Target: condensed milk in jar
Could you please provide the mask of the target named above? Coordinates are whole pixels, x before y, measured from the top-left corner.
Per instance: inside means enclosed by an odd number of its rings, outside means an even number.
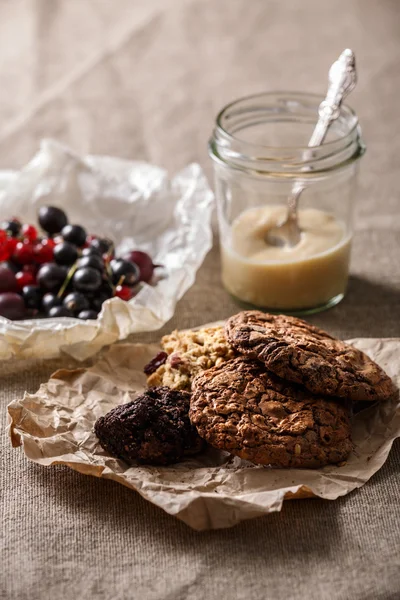
[[[349,107],[342,105],[339,118],[333,123],[324,144],[313,149],[312,158],[304,151],[314,126],[321,97],[309,94],[289,93],[272,93],[247,97],[228,105],[219,113],[209,148],[214,163],[215,185],[220,237],[222,281],[226,289],[242,306],[300,315],[320,311],[336,304],[344,297],[348,281],[352,232],[352,220],[356,189],[359,159],[365,151],[356,115]],[[287,200],[295,181],[305,186],[300,199],[298,218],[301,234],[300,241],[293,247],[272,245],[268,239],[268,232],[285,220],[287,213]]]

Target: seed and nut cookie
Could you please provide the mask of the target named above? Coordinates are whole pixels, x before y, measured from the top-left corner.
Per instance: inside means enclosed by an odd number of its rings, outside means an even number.
[[[190,402],[190,394],[165,387],[161,387],[148,390],[131,402],[118,406],[96,421],[94,429],[102,447],[113,456],[121,459],[130,464],[138,462],[143,464],[164,465],[178,462],[188,455],[196,454],[203,449],[204,443],[191,423],[188,414]]]
[[[236,352],[231,348],[226,339],[223,326],[214,326],[193,330],[174,331],[169,335],[164,336],[161,341],[162,351],[143,369],[148,376],[148,386],[167,386],[174,389],[190,390],[192,378],[200,372],[219,364],[236,356]]]
[[[391,379],[374,361],[361,351],[333,337],[324,331],[298,318],[282,315],[272,315],[257,311],[245,311],[231,317],[226,323],[225,330],[228,341],[239,352],[263,362],[268,370],[287,380],[304,385],[307,389],[316,394],[346,398],[356,401],[375,401],[388,399],[394,395],[396,389]]]
[[[266,370],[260,362],[244,357],[239,357],[199,374],[192,382],[192,395],[189,414],[201,437],[213,446],[255,463],[277,467],[316,468],[329,464],[336,464],[346,460],[353,447],[350,436],[350,409],[342,402],[314,396],[305,389],[282,380]]]

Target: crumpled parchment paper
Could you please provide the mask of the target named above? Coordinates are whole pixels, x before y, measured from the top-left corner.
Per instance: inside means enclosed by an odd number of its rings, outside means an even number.
[[[55,373],[48,383],[42,385],[36,394],[26,394],[22,400],[15,400],[8,406],[9,432],[14,447],[22,444],[26,457],[42,465],[64,464],[81,473],[114,480],[140,493],[144,498],[198,530],[230,527],[243,520],[280,510],[285,498],[315,496],[333,500],[363,485],[385,462],[394,439],[400,436],[400,399],[371,406],[354,417],[353,428],[354,452],[343,467],[330,466],[318,470],[274,469],[255,465],[210,448],[203,454],[169,467],[138,466],[130,467],[123,462],[107,456],[100,446],[93,431],[95,420],[117,405],[134,399],[143,389],[146,383],[142,368],[159,349],[157,345],[127,344],[112,347],[105,356],[91,368],[72,371],[61,370]],[[351,343],[368,354],[380,364],[400,386],[400,339],[354,339]]]
[[[0,359],[16,358],[53,358],[63,351],[81,361],[95,354],[104,346],[125,338],[130,334],[159,329],[173,316],[176,304],[194,282],[197,271],[212,244],[211,218],[213,207],[213,195],[199,164],[190,164],[170,180],[164,170],[153,165],[109,157],[91,156],[80,157],[67,148],[51,140],[44,140],[38,153],[20,172],[0,171],[0,220],[17,215],[26,222],[37,223],[37,211],[40,206],[48,204],[61,207],[67,212],[70,222],[82,224],[91,233],[107,236],[114,240],[120,253],[133,248],[149,252],[154,262],[164,265],[162,273],[165,277],[154,286],[145,284],[137,296],[127,303],[117,298],[107,301],[97,321],[80,321],[76,319],[39,319],[12,322],[0,316]]]

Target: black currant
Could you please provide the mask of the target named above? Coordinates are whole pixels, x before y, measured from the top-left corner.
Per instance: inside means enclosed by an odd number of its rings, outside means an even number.
[[[104,270],[104,262],[100,255],[94,254],[87,256],[83,256],[78,262],[78,268],[89,267],[95,268],[101,272],[105,271]]]
[[[32,285],[28,285],[23,287],[22,292],[22,296],[24,300],[26,307],[30,309],[35,309],[40,310],[43,294],[43,292],[39,286]]]
[[[84,320],[93,320],[97,319],[97,312],[93,310],[84,310],[78,314],[78,318]]]
[[[54,251],[54,259],[57,263],[57,264],[70,266],[77,260],[78,256],[78,250],[76,246],[70,243],[65,241],[55,246]]]
[[[50,309],[57,306],[61,306],[62,302],[62,299],[60,298],[55,294],[50,293],[46,293],[42,299],[42,301],[41,305],[44,312],[48,313]]]
[[[100,287],[102,283],[102,278],[100,273],[98,270],[91,267],[85,267],[77,269],[75,273],[73,279],[73,285],[76,290],[84,293],[88,293],[97,291]]]
[[[43,230],[50,234],[56,234],[61,232],[64,227],[68,224],[68,220],[65,212],[61,209],[56,207],[48,206],[44,206],[39,209],[38,215],[38,219],[39,223]]]
[[[88,299],[80,292],[72,292],[67,295],[63,301],[63,305],[72,313],[77,314],[81,312],[90,308],[90,304]]]
[[[125,260],[121,259],[115,259],[110,262],[110,266],[112,271],[113,277],[113,283],[116,285],[121,284],[129,286],[133,286],[139,281],[140,277],[140,273],[139,269],[135,264]]]
[[[48,263],[41,267],[39,271],[37,276],[37,280],[40,286],[45,290],[51,292],[55,292],[59,290],[61,286],[64,282],[68,273],[68,268],[54,263]]]
[[[48,315],[50,317],[73,317],[73,315],[66,307],[62,306],[54,306],[49,310]]]
[[[73,225],[69,224],[62,229],[61,234],[64,240],[79,247],[81,247],[85,244],[86,240],[87,234],[85,229],[79,225]]]
[[[102,253],[97,249],[93,247],[89,246],[88,248],[84,248],[82,251],[82,257],[85,257],[94,255],[102,257]]]
[[[98,251],[101,255],[108,253],[110,249],[111,249],[113,245],[112,241],[107,239],[96,238],[91,241],[90,246],[92,248],[93,248]]]
[[[101,293],[97,294],[90,299],[90,304],[92,309],[98,312],[100,312],[102,308],[103,303],[110,298],[111,298],[111,294],[107,294],[99,292]]]
[[[13,220],[5,221],[0,224],[0,229],[5,230],[13,237],[14,237],[18,236],[21,230],[22,225],[18,220],[14,219]]]

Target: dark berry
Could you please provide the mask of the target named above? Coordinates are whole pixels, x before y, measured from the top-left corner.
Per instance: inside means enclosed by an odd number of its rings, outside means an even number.
[[[90,246],[90,247],[95,249],[99,252],[98,253],[102,255],[107,253],[112,249],[113,245],[112,241],[107,239],[96,238],[91,241]]]
[[[10,292],[0,293],[0,316],[13,320],[18,320],[26,318],[28,314],[23,298],[19,294]]]
[[[144,373],[149,376],[150,375],[154,373],[158,368],[166,362],[168,355],[165,351],[160,351],[144,368]]]
[[[113,274],[113,283],[116,285],[122,285],[133,286],[138,282],[140,277],[140,273],[138,267],[134,264],[125,260],[121,259],[115,259],[110,262],[110,266]]]
[[[68,224],[68,220],[66,215],[62,209],[56,207],[48,206],[44,206],[39,209],[38,217],[39,223],[43,230],[50,234],[56,234],[62,231],[63,228]]]
[[[68,242],[64,242],[55,246],[54,251],[54,259],[57,264],[70,266],[77,260],[78,256],[78,250],[76,246]]]
[[[32,285],[26,285],[22,290],[22,296],[24,300],[26,308],[33,309],[40,310],[43,294],[42,289],[38,286]]]
[[[9,268],[5,267],[0,267],[0,292],[17,292],[19,288],[18,287],[18,283],[14,271]]]
[[[8,260],[0,263],[0,269],[2,268],[6,268],[14,272],[14,274],[18,272],[20,268],[19,265],[18,265],[10,260]]]
[[[87,256],[83,256],[78,262],[78,268],[89,267],[95,268],[101,272],[105,271],[104,270],[104,262],[100,255],[94,254]]]
[[[47,291],[54,292],[58,291],[65,280],[69,270],[65,267],[54,263],[48,263],[50,264],[43,265],[40,269],[37,276],[37,280],[39,284],[43,289]]]
[[[97,312],[100,312],[102,308],[103,303],[107,300],[111,298],[111,294],[100,293],[93,296],[90,300],[90,302],[91,308]]]
[[[96,312],[93,310],[83,310],[85,311],[81,311],[78,315],[78,318],[84,320],[93,320],[97,319],[97,312]]]
[[[150,256],[146,253],[141,251],[136,250],[130,252],[123,256],[123,259],[132,262],[138,266],[140,273],[140,281],[148,283],[150,282],[153,276],[154,269],[161,265],[154,265]]]
[[[89,246],[89,247],[83,249],[82,252],[82,257],[85,257],[94,255],[102,257],[100,256],[102,256],[101,252],[97,249],[93,247]]]
[[[66,307],[62,306],[54,306],[49,310],[48,315],[50,317],[73,317],[73,315]]]
[[[102,278],[100,273],[98,270],[91,267],[78,268],[73,277],[73,284],[75,289],[79,291],[84,293],[88,292],[88,293],[97,291],[100,287],[102,283]]]
[[[42,299],[42,301],[41,305],[44,312],[48,313],[50,309],[57,306],[61,306],[62,302],[61,298],[60,298],[55,294],[50,293],[46,293]]]
[[[107,280],[103,280],[102,284],[99,290],[99,293],[106,295],[108,299],[114,295],[114,291],[109,281]]]
[[[81,312],[90,308],[90,304],[88,299],[81,293],[77,292],[73,292],[68,294],[63,301],[63,305],[73,314],[77,314]]]
[[[61,234],[65,241],[69,242],[79,247],[81,247],[85,244],[86,240],[87,234],[85,229],[79,225],[67,225],[62,229]]]
[[[7,231],[8,231],[11,236],[18,236],[20,232],[21,228],[21,224],[17,219],[13,219],[11,220],[2,222],[0,225],[0,229]]]

